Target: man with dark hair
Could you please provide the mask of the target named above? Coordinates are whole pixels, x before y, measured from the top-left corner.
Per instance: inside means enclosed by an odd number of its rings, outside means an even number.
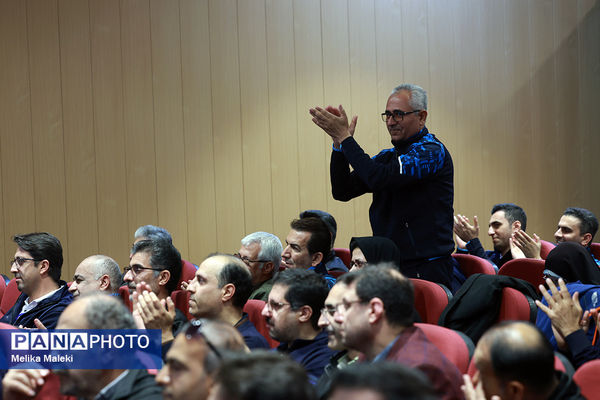
[[[389,133],[394,148],[384,150],[372,158],[364,152],[353,136],[357,122],[357,116],[353,117],[350,123],[343,107],[314,107],[309,110],[313,122],[327,133],[333,141],[330,169],[332,193],[335,200],[348,201],[367,193],[374,193],[369,213],[373,236],[384,236],[394,241],[402,254],[402,271],[406,276],[438,282],[450,287],[453,268],[452,253],[454,246],[452,238],[452,225],[454,190],[453,181],[453,162],[448,150],[425,126],[428,114],[426,92],[422,87],[412,84],[403,84],[394,88],[387,101],[385,112],[381,115]]]
[[[492,239],[494,246],[494,251],[485,251],[478,238],[479,228],[477,216],[473,218],[473,225],[471,225],[469,219],[459,214],[454,217],[454,231],[456,235],[458,247],[457,252],[471,254],[487,260],[499,269],[505,263],[515,258],[539,258],[541,245],[540,238],[536,235],[532,238],[525,233],[527,222],[526,214],[522,208],[512,203],[495,204],[492,209],[489,224],[488,234]]]
[[[554,369],[554,352],[549,342],[536,327],[527,322],[517,321],[510,321],[501,323],[487,331],[478,342],[474,355],[474,363],[478,370],[472,381],[466,374],[464,392],[467,400],[473,400],[481,398],[481,392],[488,399],[495,395],[504,400],[519,399],[585,399],[581,395],[577,386],[568,375]]]
[[[258,231],[250,234],[244,237],[241,241],[241,246],[236,256],[240,258],[251,272],[252,280],[253,290],[249,298],[267,301],[269,293],[273,284],[273,276],[278,272],[281,261],[282,245],[280,239],[276,236],[270,233]]]
[[[340,258],[336,256],[334,249],[333,251],[337,232],[337,223],[334,217],[330,213],[320,210],[306,210],[300,213],[299,218],[315,217],[320,219],[327,227],[330,233],[331,237],[330,252],[325,257],[324,263],[328,271],[337,271],[348,272],[348,268]]]
[[[189,311],[195,318],[207,318],[219,320],[237,328],[247,345],[250,349],[261,348],[269,348],[267,341],[256,329],[247,314],[243,312],[243,308],[252,290],[251,275],[244,263],[239,259],[230,255],[212,255],[203,261],[196,272],[195,277],[187,287],[187,291],[190,292]]]
[[[330,289],[335,283],[335,278],[328,274],[324,263],[325,257],[331,250],[331,237],[328,228],[322,220],[316,217],[304,217],[306,218],[296,219],[290,223],[291,229],[286,239],[286,247],[284,248],[281,256],[283,265],[287,268],[299,268],[313,270],[324,277]]]
[[[147,329],[161,329],[163,333],[163,343],[173,341],[173,336],[179,328],[187,319],[183,313],[175,307],[170,295],[176,288],[181,275],[181,257],[179,252],[170,241],[163,239],[149,239],[136,242],[132,247],[129,266],[125,268],[124,281],[127,285],[132,296],[133,312],[139,314]]]
[[[327,285],[323,277],[311,270],[299,269],[288,269],[277,275],[267,303],[261,314],[266,318],[270,336],[281,343],[277,350],[286,353],[305,368],[309,376],[311,383],[315,384],[333,353],[327,346],[328,337],[327,333],[319,328],[318,322],[328,291]]]
[[[88,399],[118,400],[155,400],[162,399],[160,388],[156,384],[152,376],[144,369],[134,369],[130,370],[118,369],[60,369],[53,371],[60,377],[60,390],[62,394]],[[61,315],[56,329],[119,329],[136,329],[135,323],[131,314],[119,299],[103,294],[94,294],[85,296],[68,306]],[[3,381],[3,398],[7,400],[27,398],[37,392],[48,377],[49,371],[41,369],[33,370],[9,370]]]
[[[598,229],[598,220],[592,212],[583,208],[569,207],[564,212],[559,221],[557,230],[554,235],[557,243],[569,241],[578,243],[585,247],[591,253],[591,244]],[[596,264],[600,266],[600,261],[592,255]]]
[[[163,395],[165,399],[174,400],[207,400],[214,382],[216,374],[222,362],[225,353],[240,352],[246,352],[246,347],[242,338],[238,331],[230,325],[221,321],[199,319],[192,321],[178,334],[166,356],[166,362],[156,377],[156,382],[163,387]]]
[[[54,329],[60,315],[67,305],[71,303],[73,299],[65,282],[60,280],[61,270],[63,259],[61,243],[55,236],[45,233],[32,233],[14,236],[13,240],[18,246],[11,264],[11,272],[14,274],[18,289],[22,292],[13,307],[1,318],[0,322],[27,328],[36,328],[34,320],[38,319],[41,324],[49,329]]]
[[[84,259],[77,267],[74,274],[72,282],[68,289],[75,299],[81,295],[101,291],[115,296],[119,295],[119,288],[122,282],[122,275],[119,267],[115,260],[110,257],[103,255],[94,255]]]
[[[396,363],[380,362],[381,363],[353,365],[341,371],[334,379],[332,385],[332,393],[328,398],[332,400],[358,400],[367,399],[390,400],[403,400],[407,399],[432,400],[440,399],[434,393],[426,376],[419,371]]]
[[[364,354],[366,361],[372,362],[387,361],[397,362],[420,370],[429,378],[437,394],[444,399],[462,399],[461,376],[458,370],[427,338],[421,329],[413,325],[414,295],[412,283],[391,265],[369,265],[360,270],[343,275],[340,281],[346,283],[349,287],[343,295],[341,304],[337,308],[334,318],[341,326],[343,344],[348,348],[354,349]]]
[[[225,361],[217,374],[212,399],[217,400],[309,400],[315,399],[313,387],[309,383],[307,375],[302,367],[288,358],[278,354],[270,352],[257,351],[249,354],[240,354]]]

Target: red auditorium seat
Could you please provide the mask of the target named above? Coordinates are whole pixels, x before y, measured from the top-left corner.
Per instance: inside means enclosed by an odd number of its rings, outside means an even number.
[[[190,292],[183,290],[176,290],[171,293],[171,298],[175,305],[175,307],[185,314],[187,319],[191,321],[194,317],[189,313],[189,304]]]
[[[0,303],[0,311],[3,316],[16,302],[21,293],[18,289],[17,284],[15,279],[13,278],[6,287]]]
[[[543,240],[541,240],[541,250],[540,255],[543,260],[545,260],[550,251],[556,246],[554,243]]]
[[[414,278],[410,278],[411,282],[413,283],[415,295],[415,307],[423,323],[437,324],[440,316],[442,312],[447,305],[452,296],[451,292],[444,286],[433,282]]]
[[[462,374],[467,373],[469,365],[474,349],[474,345],[470,338],[454,330],[436,325],[424,323],[417,323],[414,325],[423,330],[428,339],[457,367]]]
[[[573,376],[573,379],[580,389],[583,396],[588,399],[596,399],[600,391],[600,379],[597,378],[600,376],[600,360],[593,360],[584,364],[576,370]]]
[[[533,299],[516,289],[506,287],[502,289],[502,300],[497,321],[514,320],[530,321],[535,324],[537,312],[537,307]]]
[[[132,304],[130,299],[130,295],[128,286],[124,285],[126,286],[121,286],[119,289],[119,294],[125,306],[131,311],[132,311]]]
[[[473,255],[467,254],[454,253],[452,256],[459,264],[460,271],[462,271],[466,278],[476,273],[481,273],[491,275],[495,275],[496,273],[491,263],[484,259]]]
[[[193,279],[195,275],[197,270],[195,266],[190,262],[182,259],[182,273],[179,281],[177,285],[177,289],[182,289],[181,284],[184,281],[188,282],[189,281]]]
[[[254,324],[257,330],[267,341],[272,348],[278,347],[279,343],[271,338],[269,334],[269,330],[264,317],[261,314],[262,311],[266,304],[265,301],[253,299],[248,300],[243,309],[243,311],[247,313],[250,321]]]
[[[343,248],[334,248],[335,255],[341,259],[348,269],[349,267],[350,269],[351,258],[351,254],[349,249]]]
[[[591,243],[591,249],[592,253],[596,259],[600,259],[600,243]]]
[[[499,269],[498,274],[518,278],[526,281],[532,284],[535,290],[539,292],[538,287],[540,284],[544,284],[543,272],[545,268],[545,261],[541,260],[522,258],[524,259],[515,259],[507,262]]]

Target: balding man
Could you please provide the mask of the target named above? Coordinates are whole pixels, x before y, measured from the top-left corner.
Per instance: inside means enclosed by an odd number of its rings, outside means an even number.
[[[550,344],[537,328],[530,323],[510,321],[502,323],[487,331],[478,342],[474,355],[474,361],[478,371],[472,380],[465,374],[465,385],[463,389],[467,400],[490,399],[494,396],[499,396],[503,400],[520,399],[524,400],[569,399],[573,400],[584,399],[581,395],[579,389],[569,376],[554,369],[554,353]]]
[[[76,269],[73,277],[73,281],[69,287],[69,291],[75,299],[81,295],[96,292],[105,292],[108,294],[117,296],[119,288],[122,282],[122,275],[119,266],[115,260],[110,257],[103,255],[94,255],[84,259]]]

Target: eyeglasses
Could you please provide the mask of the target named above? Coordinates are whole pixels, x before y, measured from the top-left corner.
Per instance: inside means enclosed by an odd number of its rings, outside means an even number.
[[[19,257],[15,257],[14,259],[10,261],[10,264],[11,266],[16,263],[19,267],[22,267],[25,263],[27,261],[32,261],[37,262],[41,261],[41,260],[30,258]]]
[[[286,306],[290,306],[291,308],[291,304],[289,303],[284,303],[272,301],[268,301],[266,304],[267,309],[269,309],[273,312],[278,312]]]
[[[336,312],[340,313],[344,312],[350,308],[352,304],[359,303],[364,303],[363,300],[358,299],[353,301],[343,301],[335,305],[327,305],[321,309],[321,314],[333,318]]]
[[[403,121],[403,117],[410,114],[415,113],[422,111],[422,110],[407,111],[397,110],[390,111],[386,110],[385,112],[381,114],[381,115],[383,122],[387,122],[390,118],[393,118],[395,122],[399,122]]]
[[[201,337],[205,342],[210,349],[214,352],[217,357],[221,360],[223,359],[222,355],[215,345],[212,344],[201,330],[204,323],[204,319],[199,319],[197,320],[193,320],[189,322],[187,327],[184,331],[185,336],[188,340],[194,338]]]
[[[256,260],[252,260],[245,256],[243,256],[239,253],[234,253],[233,256],[241,260],[248,266],[251,264],[249,263],[256,263],[254,262],[262,263],[269,262],[269,260],[259,260],[261,259]]]
[[[136,264],[135,265],[126,267],[124,267],[124,274],[126,274],[130,271],[132,271],[132,274],[135,275],[139,274],[142,270],[146,270],[161,271],[165,269],[163,268],[158,268],[144,267],[140,265]]]
[[[352,260],[350,264],[350,267],[356,266],[359,270],[360,269],[367,265],[369,263],[366,261],[360,260],[356,259],[358,260]]]

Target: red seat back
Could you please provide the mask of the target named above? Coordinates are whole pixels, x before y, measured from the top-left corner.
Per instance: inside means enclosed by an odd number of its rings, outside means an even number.
[[[185,290],[176,290],[171,293],[171,298],[175,305],[175,307],[185,314],[188,320],[192,320],[194,317],[190,314],[189,309],[189,303],[190,293]]]
[[[596,259],[600,259],[600,243],[591,243],[591,251],[594,256]]]
[[[119,294],[125,306],[131,311],[132,311],[132,304],[130,298],[130,294],[128,286],[124,285],[124,286],[119,287]]]
[[[13,278],[6,287],[0,303],[0,311],[3,315],[7,313],[12,307],[16,302],[21,293],[17,286],[16,280]]]
[[[0,276],[0,303],[1,305],[1,300],[3,297],[4,293],[6,289],[6,282],[2,276]],[[0,312],[1,315],[0,316],[1,318],[3,315],[4,314]]]
[[[267,341],[272,348],[277,347],[279,343],[270,337],[268,327],[265,318],[261,313],[266,304],[263,300],[251,299],[246,302],[246,303],[243,309],[244,312],[248,314],[249,319],[254,325],[257,330]]]
[[[556,246],[554,243],[543,240],[541,240],[541,249],[540,256],[544,261],[547,257],[550,251]]]
[[[600,392],[600,379],[597,378],[600,376],[600,360],[593,360],[584,364],[577,369],[573,375],[573,379],[580,388],[582,394],[585,398],[590,399],[596,398]]]
[[[177,289],[182,289],[180,284],[184,281],[188,282],[193,279],[197,270],[195,266],[190,262],[182,259],[182,270],[180,279],[177,285]]]
[[[539,284],[544,284],[543,272],[545,268],[545,261],[541,260],[522,258],[524,259],[517,259],[511,260],[504,264],[499,270],[498,275],[510,276],[524,280],[532,284],[537,292]]]
[[[506,287],[502,289],[502,298],[499,315],[497,321],[514,320],[530,321],[535,324],[537,312],[537,307],[532,299],[518,290],[510,287]]]
[[[410,278],[411,282],[413,283],[415,295],[415,307],[423,323],[437,324],[440,316],[442,312],[447,305],[452,296],[450,292],[445,286],[432,282],[414,278]]]
[[[349,267],[350,269],[351,257],[351,253],[349,249],[345,248],[334,248],[335,255],[341,259],[348,269]]]
[[[417,323],[414,325],[423,330],[428,339],[455,365],[462,374],[467,373],[470,361],[473,353],[474,347],[473,342],[466,336],[461,336],[458,332],[451,329],[436,325],[423,323]]]
[[[467,254],[454,253],[452,256],[459,264],[460,271],[462,271],[466,278],[476,273],[480,273],[492,275],[496,274],[495,270],[491,263],[484,259],[473,255]]]

